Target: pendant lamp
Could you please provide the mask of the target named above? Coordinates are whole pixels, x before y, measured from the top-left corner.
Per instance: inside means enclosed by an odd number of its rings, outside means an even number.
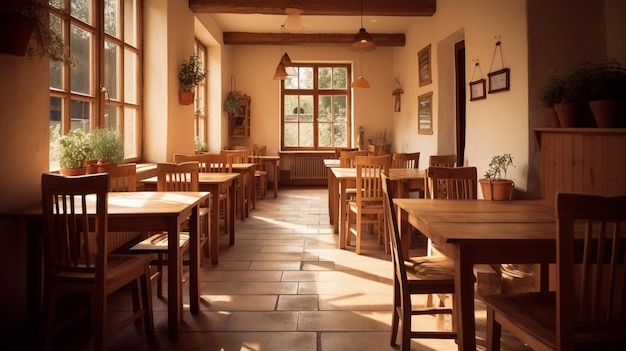
[[[374,47],[373,37],[367,32],[363,25],[363,0],[361,0],[361,27],[358,32],[354,37],[352,44],[353,47],[360,49],[369,49]]]
[[[282,56],[280,61],[276,69],[275,74],[273,78],[275,80],[284,80],[288,76],[292,76],[297,75],[297,71],[293,66],[293,64],[290,58],[286,52]],[[282,43],[282,38],[284,25],[281,25],[281,54],[283,50]]]
[[[284,24],[284,28],[289,31],[302,31],[304,28],[304,24],[300,15],[303,11],[302,9],[292,8],[286,8],[285,11],[287,15]]]
[[[369,83],[362,75],[362,61],[363,63],[362,56],[362,51],[361,54],[361,66],[360,71],[361,71],[359,76],[356,80],[351,83],[351,87],[354,88],[370,88],[370,84]]]

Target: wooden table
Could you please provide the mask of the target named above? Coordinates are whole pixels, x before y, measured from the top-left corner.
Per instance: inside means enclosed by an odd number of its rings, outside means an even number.
[[[445,254],[454,259],[455,265],[455,308],[458,312],[457,325],[459,350],[476,350],[474,308],[474,285],[473,264],[521,263],[523,264],[542,263],[541,290],[547,290],[548,283],[547,264],[556,261],[556,225],[554,210],[542,200],[512,201],[458,200],[410,199],[398,198],[393,201],[398,208],[398,222],[400,226],[408,222],[431,240]],[[402,236],[402,249],[408,257],[408,248],[411,240]]]
[[[257,163],[233,163],[232,168],[233,172],[242,173],[243,177],[242,178],[241,187],[242,191],[240,192],[238,200],[240,210],[240,218],[243,222],[249,215],[250,206],[253,210],[256,206],[256,201],[254,185],[254,174]]]
[[[328,213],[333,213],[335,221],[333,223],[335,233],[339,233],[340,246],[341,250],[345,248],[345,235],[347,235],[347,224],[345,219],[347,215],[347,209],[345,200],[347,188],[356,186],[356,168],[347,168],[333,167],[328,169],[333,175],[331,183],[329,186],[329,197],[332,198],[331,203],[331,211]],[[389,173],[389,178],[392,184],[392,192],[394,197],[408,197],[408,192],[409,188],[424,188],[424,178],[425,174],[424,170],[416,169],[390,168]]]
[[[199,187],[201,191],[207,191],[213,194],[211,204],[210,237],[209,243],[211,260],[212,264],[218,264],[219,260],[219,206],[219,194],[221,190],[228,189],[229,197],[229,212],[232,215],[228,218],[229,224],[229,244],[234,246],[235,240],[234,222],[235,206],[235,179],[241,176],[239,173],[199,173]],[[157,177],[151,177],[141,181],[145,186],[146,190],[156,190]]]
[[[324,159],[323,162],[326,168],[327,172],[327,184],[329,191],[328,202],[329,218],[330,224],[334,224],[336,215],[335,211],[333,211],[333,195],[339,191],[334,188],[334,176],[331,168],[336,168],[340,167],[340,159]]]
[[[273,170],[273,184],[274,198],[276,198],[278,194],[278,161],[280,160],[280,156],[274,155],[264,155],[262,156],[255,156],[252,158],[256,161],[259,161],[263,163],[267,163],[270,164]]]
[[[190,240],[189,257],[190,310],[192,314],[197,314],[199,310],[200,293],[199,284],[200,264],[199,229],[199,206],[213,196],[206,192],[144,192],[113,192],[108,194],[108,231],[113,232],[140,231],[168,231],[168,327],[170,335],[174,338],[178,337],[182,315],[183,304],[180,272],[182,263],[179,242],[179,233],[183,222],[189,219]],[[37,205],[18,211],[13,215],[28,220],[29,244],[28,287],[28,304],[29,314],[38,315],[41,310],[42,282],[41,262],[43,258],[41,248],[41,231],[36,228],[41,228],[41,206]],[[88,206],[93,206],[95,212],[95,196],[92,202],[88,202]]]

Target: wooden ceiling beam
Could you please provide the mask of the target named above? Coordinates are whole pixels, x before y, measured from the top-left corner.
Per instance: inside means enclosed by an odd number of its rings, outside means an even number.
[[[361,16],[361,0],[265,0],[261,1],[239,0],[224,1],[220,0],[189,0],[189,8],[196,13],[219,13],[252,14],[285,15],[285,8],[296,8],[304,11],[301,15],[352,16]],[[368,16],[432,16],[436,10],[436,0],[378,0],[363,2],[363,15]]]
[[[224,32],[223,35],[224,44],[237,45],[333,45],[350,45],[353,41],[355,34],[326,33],[314,34],[284,33],[255,33],[233,32]],[[376,46],[405,46],[405,34],[401,33],[397,34],[384,34],[370,33]]]

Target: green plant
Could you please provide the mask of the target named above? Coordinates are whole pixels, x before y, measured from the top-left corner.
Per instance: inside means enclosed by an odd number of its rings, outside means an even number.
[[[235,91],[231,91],[227,96],[224,102],[224,111],[228,113],[238,113],[242,104],[241,105],[241,101],[239,98],[241,94],[239,92]]]
[[[111,129],[96,129],[89,133],[89,138],[91,146],[91,158],[101,161],[105,161],[120,164],[124,161],[124,144],[120,134],[118,131]]]
[[[556,73],[552,73],[549,77],[547,83],[540,92],[540,97],[543,107],[553,107],[557,104],[561,102],[563,97],[564,91],[564,78]]]
[[[67,54],[64,44],[62,35],[56,29],[60,29],[60,25],[56,26],[56,22],[48,23],[51,21],[49,13],[50,6],[48,0],[10,0],[2,7],[9,12],[18,14],[30,20],[33,24],[31,37],[33,39],[27,48],[26,55],[29,59],[40,58],[48,58],[53,61],[71,65],[75,65],[76,59]],[[55,6],[56,11],[67,14],[68,11]]]
[[[58,139],[59,149],[59,164],[61,168],[79,168],[83,167],[83,162],[87,159],[91,153],[90,137],[80,129],[72,130],[67,134],[62,136]]]
[[[194,87],[200,82],[205,79],[207,72],[204,68],[200,59],[200,57],[196,54],[192,54],[187,62],[185,59],[181,65],[180,71],[178,77],[181,84],[181,90],[186,91],[193,91]]]
[[[513,159],[510,153],[506,153],[501,155],[494,155],[490,161],[489,168],[484,175],[485,179],[502,180],[507,179],[506,174],[509,166],[515,167],[513,164]]]
[[[206,143],[202,142],[198,136],[196,136],[194,142],[194,147],[196,152],[207,152],[208,150]]]
[[[614,60],[607,60],[593,64],[588,64],[584,84],[589,93],[588,101],[605,100],[615,100],[626,99],[626,69],[621,67],[620,63]]]

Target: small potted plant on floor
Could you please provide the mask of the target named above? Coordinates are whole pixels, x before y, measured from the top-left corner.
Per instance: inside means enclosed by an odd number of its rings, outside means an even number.
[[[72,130],[67,134],[59,138],[58,142],[59,144],[59,156],[60,174],[71,176],[85,174],[84,162],[89,156],[91,152],[89,136],[80,129],[75,130]]]
[[[484,200],[511,200],[514,188],[514,182],[506,177],[507,170],[510,165],[514,167],[512,157],[509,152],[501,155],[494,155],[491,160],[489,167],[484,176],[484,179],[479,179]]]
[[[205,79],[207,72],[204,68],[202,62],[197,54],[192,54],[188,61],[183,61],[179,73],[180,90],[179,95],[179,103],[185,105],[193,104],[194,99],[194,90],[196,85]]]

